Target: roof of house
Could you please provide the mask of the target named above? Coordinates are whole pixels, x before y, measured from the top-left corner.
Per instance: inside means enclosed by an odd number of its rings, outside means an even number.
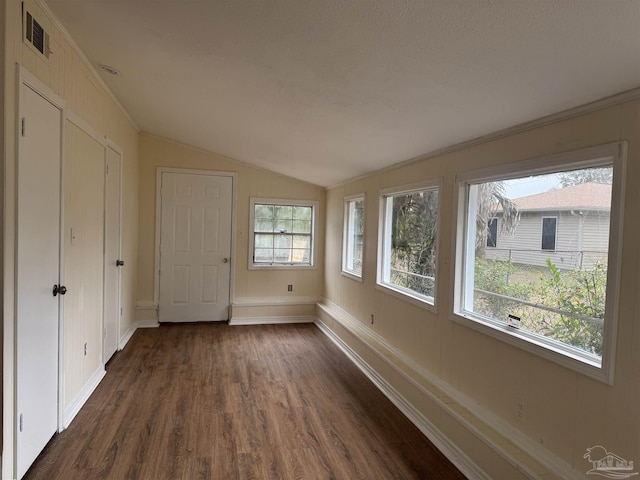
[[[583,184],[551,190],[543,193],[512,199],[519,211],[543,211],[547,210],[610,209],[612,186],[609,184],[585,183]]]

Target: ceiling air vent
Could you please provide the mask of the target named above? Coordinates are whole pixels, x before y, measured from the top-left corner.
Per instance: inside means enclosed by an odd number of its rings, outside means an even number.
[[[44,29],[42,25],[28,12],[26,12],[25,19],[25,41],[29,44],[33,46],[36,50],[47,58],[49,58],[50,53],[49,42],[49,34]]]

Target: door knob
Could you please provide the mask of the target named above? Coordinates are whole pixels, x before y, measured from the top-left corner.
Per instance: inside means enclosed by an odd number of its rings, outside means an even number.
[[[56,284],[53,288],[53,295],[54,297],[58,295],[58,294],[63,295],[64,295],[67,293],[67,289],[65,286],[61,285],[60,286]]]
[[[226,256],[223,260],[223,263],[228,263],[229,261],[229,260]]]
[[[116,266],[124,266],[124,261],[120,260],[116,260]]]

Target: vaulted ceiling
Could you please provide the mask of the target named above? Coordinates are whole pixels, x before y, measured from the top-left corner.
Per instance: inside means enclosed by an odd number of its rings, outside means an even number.
[[[329,186],[458,143],[640,86],[640,0],[627,1],[393,0],[50,0],[46,1],[94,66],[105,64],[121,71],[117,77],[98,71],[141,130],[323,186]]]

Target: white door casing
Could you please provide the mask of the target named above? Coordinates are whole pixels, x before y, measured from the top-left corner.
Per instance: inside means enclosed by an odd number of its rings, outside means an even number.
[[[105,240],[104,273],[105,278],[104,293],[103,363],[106,364],[118,348],[121,311],[120,306],[120,263],[121,233],[121,154],[109,146],[105,148],[105,224],[104,228]]]
[[[233,178],[229,176],[183,173],[163,172],[161,176],[160,203],[160,245],[159,322],[223,321],[229,318],[231,258]]]
[[[19,108],[24,127],[19,135],[17,213],[16,318],[16,478],[21,478],[58,428],[59,332],[60,295],[53,296],[54,285],[60,285],[60,242],[61,154],[62,130],[61,109],[21,82]]]

